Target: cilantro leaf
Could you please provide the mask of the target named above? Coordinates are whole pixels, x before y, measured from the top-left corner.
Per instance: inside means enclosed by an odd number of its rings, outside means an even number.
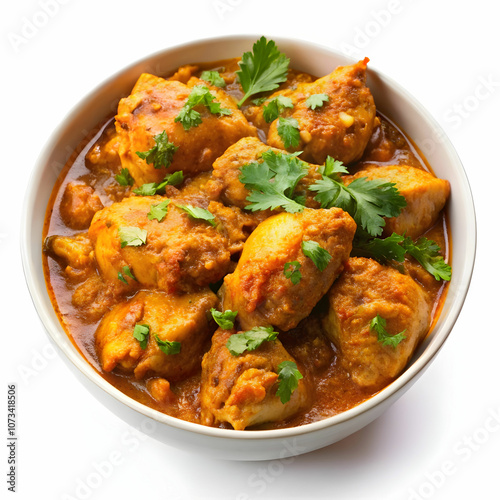
[[[349,173],[347,169],[341,161],[335,159],[328,155],[325,161],[325,164],[319,167],[319,172],[323,175],[337,181],[341,181],[341,174],[347,174]]]
[[[215,309],[216,308],[211,308],[210,312],[211,312],[212,316],[215,321],[220,327],[224,329],[229,330],[233,328],[235,319],[239,311],[234,311],[228,310],[221,312]]]
[[[232,113],[229,109],[221,107],[221,104],[215,101],[215,98],[208,87],[204,85],[196,85],[192,90],[181,110],[173,121],[176,122],[181,122],[184,130],[188,130],[192,127],[196,127],[202,123],[201,114],[193,108],[199,105],[203,105],[213,114],[219,114],[219,116],[228,115]]]
[[[264,119],[267,123],[271,123],[273,121],[278,118],[279,114],[286,108],[293,108],[292,100],[288,97],[280,95],[269,101],[267,105],[263,109],[263,115]]]
[[[223,77],[221,77],[219,72],[215,71],[203,71],[200,76],[200,80],[201,79],[213,85],[222,88],[226,87],[226,83]]]
[[[125,276],[127,276],[137,281],[135,277],[132,273],[129,266],[123,266],[121,271],[118,272],[118,279],[125,283],[125,284],[129,284]]]
[[[323,93],[321,94],[313,94],[308,97],[305,102],[306,106],[312,110],[314,110],[323,106],[325,102],[329,102],[329,97],[327,94]]]
[[[150,329],[149,325],[143,324],[137,324],[134,326],[133,337],[139,341],[141,349],[143,350],[147,348],[148,341],[150,330]]]
[[[343,184],[340,174],[345,172],[343,165],[331,161],[325,165],[322,172],[322,179],[309,186],[310,190],[318,193],[314,199],[320,203],[322,208],[338,207],[349,213],[358,225],[372,236],[377,236],[381,234],[385,223],[383,217],[394,217],[399,215],[401,211],[406,205],[406,199],[400,195],[394,183],[388,182],[381,179],[369,180],[365,178],[357,178],[347,186]]]
[[[146,243],[147,231],[137,227],[129,226],[120,226],[118,229],[118,234],[120,239],[121,247],[122,249],[126,246],[140,246]]]
[[[300,134],[298,121],[294,118],[286,118],[280,117],[278,123],[277,130],[278,134],[283,142],[285,149],[292,147],[297,147],[300,143]]]
[[[198,207],[191,205],[180,205],[180,204],[176,206],[187,213],[191,217],[195,219],[201,219],[206,221],[215,227],[216,225],[215,220],[214,222],[215,217],[209,210]]]
[[[276,394],[280,399],[283,404],[287,403],[290,399],[293,392],[297,389],[299,380],[303,378],[295,363],[291,361],[284,361],[278,365],[278,375],[279,385]]]
[[[155,338],[156,342],[159,348],[163,353],[167,355],[171,355],[180,353],[181,349],[181,343],[176,341],[170,341],[166,340],[166,341],[161,340],[157,334],[156,333]]]
[[[239,64],[240,68],[236,73],[245,94],[238,104],[239,108],[252,95],[273,90],[277,88],[280,84],[286,81],[288,72],[288,68],[290,60],[277,49],[275,42],[270,39],[269,43],[263,35],[253,46],[253,52],[248,52],[244,53]]]
[[[174,153],[175,153],[179,147],[168,141],[168,137],[165,130],[154,137],[155,146],[146,152],[136,152],[137,156],[144,160],[149,164],[153,164],[155,169],[164,168],[168,168],[172,161]]]
[[[261,327],[255,327],[248,331],[241,333],[232,334],[227,341],[226,346],[232,355],[236,356],[245,352],[246,351],[252,351],[258,348],[263,342],[276,340],[278,333],[274,331],[272,327]]]
[[[359,256],[367,256],[375,259],[383,263],[390,260],[394,260],[398,262],[403,262],[405,257],[406,249],[400,244],[405,240],[404,236],[394,233],[392,235],[386,238],[375,238],[365,241],[356,241],[354,244],[354,253]]]
[[[282,206],[289,213],[303,212],[304,206],[292,198],[295,189],[298,183],[308,172],[308,168],[306,164],[297,158],[295,154],[277,153],[269,149],[262,154],[263,163],[254,162],[241,167],[240,181],[251,191],[247,199],[250,203],[246,208],[253,211],[272,209]]]
[[[319,271],[324,271],[332,257],[327,250],[323,249],[317,242],[310,240],[306,240],[302,242],[302,250],[305,256],[311,259]]]
[[[120,173],[115,175],[115,180],[122,186],[130,186],[134,184],[134,180],[131,175],[128,169],[123,167],[120,171]]]
[[[450,282],[452,273],[451,267],[447,264],[439,253],[441,249],[434,240],[429,240],[424,237],[419,238],[415,243],[408,237],[403,240],[403,246],[406,252],[413,257],[438,281],[442,279]]]
[[[135,189],[133,191],[136,195],[143,196],[152,196],[156,194],[164,194],[166,185],[171,185],[175,186],[181,184],[184,180],[182,171],[177,171],[173,173],[166,176],[162,182],[158,183],[146,183]]]
[[[377,316],[371,320],[370,325],[370,330],[375,330],[378,336],[378,341],[385,345],[391,346],[395,349],[399,343],[405,339],[404,333],[406,332],[406,329],[399,333],[394,335],[390,335],[385,329],[386,325],[386,320],[377,314]]]
[[[158,222],[162,222],[166,215],[168,211],[168,206],[170,202],[169,198],[157,204],[151,205],[150,210],[147,215],[148,219],[152,220],[156,219]]]
[[[286,278],[290,279],[293,285],[295,285],[299,283],[302,277],[300,270],[301,264],[297,261],[293,261],[285,263],[283,272]]]

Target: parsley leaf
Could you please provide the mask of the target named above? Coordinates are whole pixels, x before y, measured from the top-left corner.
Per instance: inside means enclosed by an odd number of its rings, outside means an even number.
[[[148,341],[150,330],[150,329],[149,325],[143,324],[137,324],[134,326],[133,337],[139,341],[141,349],[143,350],[147,348]]]
[[[340,174],[346,172],[340,162],[328,161],[322,171],[322,179],[309,186],[310,190],[318,193],[314,199],[320,203],[322,208],[338,207],[349,213],[358,225],[365,230],[372,236],[377,236],[381,234],[385,223],[383,217],[396,217],[406,205],[406,199],[400,195],[394,183],[388,182],[381,179],[369,180],[365,178],[357,178],[347,186],[343,184]]]
[[[286,150],[290,147],[297,147],[300,143],[300,134],[298,121],[294,118],[286,118],[280,117],[278,123],[277,130],[278,134],[283,142]]]
[[[179,147],[168,141],[168,137],[165,130],[154,137],[155,146],[146,152],[136,152],[137,156],[144,160],[149,164],[153,164],[155,169],[164,168],[168,168],[172,161],[174,153],[175,153]]]
[[[313,94],[308,97],[305,102],[306,106],[312,110],[314,110],[323,106],[325,102],[329,102],[329,97],[327,94],[323,93],[321,94]]]
[[[408,237],[404,239],[403,245],[406,252],[412,256],[438,281],[442,279],[450,282],[452,273],[451,267],[447,264],[439,253],[441,249],[434,240],[429,240],[424,237],[419,238],[415,243]]]
[[[146,243],[147,231],[137,227],[127,226],[122,226],[118,228],[118,234],[120,239],[121,247],[122,249],[126,246],[140,246]]]
[[[206,221],[215,227],[216,225],[215,220],[214,222],[215,217],[209,210],[198,207],[191,205],[175,205],[179,208],[187,213],[191,217],[195,219],[201,219]]]
[[[378,336],[378,341],[385,345],[391,346],[395,349],[399,343],[405,339],[404,333],[406,332],[406,329],[399,333],[395,335],[391,335],[385,330],[386,324],[386,320],[377,314],[377,316],[371,320],[370,325],[370,330],[375,330]]]
[[[290,60],[277,49],[275,42],[270,39],[269,43],[263,35],[253,46],[253,52],[248,52],[244,53],[239,64],[240,68],[236,73],[245,94],[238,104],[238,108],[252,95],[273,90],[277,88],[279,84],[285,82],[287,78],[289,64]]]
[[[226,83],[223,77],[220,76],[219,72],[215,71],[203,71],[200,76],[200,80],[201,79],[213,85],[222,88],[226,87]]]
[[[232,113],[229,109],[221,107],[221,104],[215,101],[215,98],[208,87],[204,85],[197,85],[193,87],[189,96],[183,107],[174,120],[176,122],[181,122],[184,130],[188,130],[192,127],[195,127],[202,123],[201,114],[193,108],[199,105],[203,105],[213,114],[219,114],[219,116],[228,115]]]
[[[310,240],[306,240],[302,242],[302,250],[305,256],[311,259],[319,271],[324,271],[332,257],[327,250],[323,249],[317,242]]]
[[[156,219],[158,222],[162,222],[166,215],[168,211],[168,206],[171,200],[167,199],[157,204],[151,205],[150,210],[147,215],[148,219],[152,220]]]
[[[156,342],[160,350],[167,355],[171,355],[180,353],[181,349],[181,343],[176,341],[170,341],[166,340],[166,341],[161,340],[157,334],[156,333],[155,338]]]
[[[134,180],[131,175],[128,169],[126,168],[122,168],[120,172],[120,173],[115,175],[115,180],[122,186],[130,186],[134,184]]]
[[[295,285],[299,283],[302,277],[300,270],[301,264],[297,261],[293,261],[285,263],[283,272],[286,278],[290,279],[293,285]]]
[[[356,241],[354,244],[354,251],[357,256],[367,256],[375,259],[383,263],[389,260],[394,260],[398,262],[403,262],[406,253],[405,249],[401,244],[405,238],[397,233],[393,233],[392,235],[386,238],[376,238],[366,241]]]
[[[129,266],[123,266],[121,271],[118,272],[118,279],[125,283],[125,284],[129,284],[125,276],[127,276],[133,279],[134,280],[136,280],[135,276],[132,273]]]
[[[147,183],[143,184],[138,188],[132,191],[137,195],[142,196],[152,196],[156,194],[163,194],[167,185],[171,185],[175,186],[181,184],[184,180],[182,171],[177,171],[173,173],[166,176],[162,182],[158,183]]]
[[[263,342],[276,340],[278,333],[274,331],[272,327],[261,327],[255,327],[248,331],[241,333],[232,334],[227,341],[226,346],[232,355],[236,356],[245,352],[246,351],[252,351],[258,348]]]
[[[280,95],[269,101],[267,105],[263,109],[263,115],[264,119],[267,123],[271,123],[273,121],[278,118],[279,114],[286,108],[293,108],[292,100],[288,97]]]
[[[215,321],[220,327],[224,329],[229,330],[233,328],[235,319],[239,311],[234,311],[228,310],[221,312],[215,309],[216,308],[211,308],[210,312],[211,312],[212,316]]]
[[[279,385],[276,394],[280,399],[283,404],[287,403],[290,399],[293,392],[297,389],[299,380],[303,378],[295,363],[291,361],[284,361],[278,365],[278,375]]]
[[[289,213],[303,212],[304,206],[291,197],[298,183],[308,173],[308,168],[306,164],[297,158],[295,154],[277,153],[269,149],[262,154],[263,163],[253,162],[242,167],[239,179],[251,192],[246,199],[251,202],[246,208],[253,211],[272,209],[282,206]]]

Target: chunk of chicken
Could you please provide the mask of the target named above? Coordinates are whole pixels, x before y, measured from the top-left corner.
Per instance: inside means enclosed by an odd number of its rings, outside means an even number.
[[[177,199],[168,206],[168,211],[164,219],[160,222],[156,219],[151,220],[148,216],[152,206],[166,200],[159,195],[149,197],[131,197],[107,207],[95,215],[89,230],[89,236],[94,246],[96,259],[103,278],[112,283],[118,283],[118,273],[122,271],[124,266],[128,266],[136,280],[128,279],[130,287],[142,285],[149,287],[156,287],[171,293],[178,291],[189,291],[196,287],[202,287],[220,280],[228,272],[230,264],[230,255],[227,237],[206,221],[193,218],[175,205],[184,203],[182,199]],[[146,243],[138,246],[122,246],[120,235],[120,228],[132,227],[147,231]]]
[[[304,379],[299,380],[297,389],[293,392],[289,401],[283,404],[276,394],[278,387],[278,365],[284,361],[294,361],[279,341],[265,342],[255,350],[234,357],[226,347],[226,342],[235,331],[218,329],[212,339],[212,348],[203,358],[200,396],[201,408],[201,424],[210,426],[225,422],[230,423],[236,431],[251,426],[274,421],[280,421],[293,415],[306,406],[308,402],[307,388]]]
[[[222,294],[224,309],[238,311],[238,318],[243,329],[248,330],[255,326],[271,325],[285,331],[295,327],[304,318],[309,315],[315,305],[327,291],[341,271],[343,264],[348,258],[352,248],[352,242],[357,225],[347,213],[338,208],[313,210],[307,208],[301,213],[292,214],[286,212],[270,217],[260,224],[250,236],[246,242],[235,272],[225,277]],[[303,241],[312,241],[317,243],[332,256],[323,272],[318,269],[311,258],[305,256],[301,246]],[[301,277],[300,282],[293,284],[291,279],[284,275],[284,265],[290,262],[299,262]]]
[[[347,185],[356,178],[365,177],[370,180],[380,179],[395,183],[401,195],[405,197],[407,205],[397,217],[386,219],[386,224],[384,228],[384,235],[388,236],[394,232],[414,238],[418,237],[432,226],[436,221],[440,212],[444,207],[450,193],[450,183],[446,180],[440,179],[429,173],[419,168],[403,165],[393,165],[389,166],[371,166],[358,172],[354,175],[349,177],[343,177]]]
[[[119,150],[122,166],[127,168],[137,184],[160,182],[167,173],[182,170],[186,176],[193,176],[200,172],[210,170],[214,161],[224,152],[226,148],[243,137],[256,135],[256,128],[250,125],[231,97],[218,87],[210,87],[211,92],[222,107],[230,110],[232,114],[223,116],[210,113],[205,106],[199,105],[194,108],[201,114],[202,123],[185,131],[183,125],[175,120],[190,94],[191,88],[179,81],[170,81],[148,74],[142,74],[134,87],[130,96],[120,101],[116,118],[116,127],[120,142]],[[168,168],[156,168],[139,157],[136,152],[146,152],[155,145],[153,138],[165,130],[169,140],[178,147]],[[192,78],[189,83],[193,86],[198,83],[206,85],[206,82]]]
[[[82,182],[73,181],[67,184],[62,197],[60,207],[60,213],[63,220],[68,227],[79,230],[88,229],[89,226],[95,213],[104,207],[98,195],[92,187]]]
[[[375,390],[381,389],[398,376],[405,367],[413,352],[428,330],[430,321],[430,307],[427,295],[421,287],[409,277],[388,266],[383,266],[371,259],[363,258],[350,258],[342,274],[329,291],[329,311],[324,320],[324,328],[331,339],[339,349],[341,363],[357,385]],[[392,336],[404,331],[404,339],[395,347],[383,344],[378,338],[378,334],[370,328],[370,323],[378,315],[386,320],[386,331]]]
[[[200,365],[204,344],[214,330],[210,316],[210,309],[216,305],[218,299],[209,289],[201,292],[178,296],[156,291],[140,291],[129,301],[120,303],[104,316],[95,334],[97,354],[103,370],[109,372],[116,368],[127,373],[133,372],[136,378],[141,379],[149,375],[158,375],[172,381],[180,380],[192,374]],[[134,338],[134,329],[137,324],[149,326],[146,349],[142,349],[139,339]],[[161,341],[180,342],[180,352],[176,354],[167,354],[161,350],[156,337]]]
[[[287,153],[281,150],[268,146],[255,137],[246,137],[231,146],[214,162],[212,177],[206,184],[206,189],[211,198],[219,200],[226,205],[244,208],[251,202],[246,201],[250,192],[239,179],[242,167],[247,164],[261,161],[262,153],[271,150],[277,153]],[[306,206],[313,208],[319,208],[319,204],[313,200],[315,193],[309,192],[306,188],[317,180],[321,179],[317,165],[310,165],[307,175],[299,181],[294,194],[306,196]]]
[[[310,83],[299,84],[295,90],[286,90],[278,93],[291,99],[294,107],[285,109],[281,116],[296,119],[300,130],[300,141],[297,146],[288,148],[289,151],[302,151],[301,159],[321,165],[328,155],[347,164],[360,159],[373,131],[376,110],[373,98],[366,84],[366,69],[367,59],[352,65],[338,68],[330,74]],[[284,144],[278,132],[279,118],[270,125],[267,144],[285,150]],[[322,106],[312,110],[306,103],[307,98],[315,94],[326,94],[328,99]]]

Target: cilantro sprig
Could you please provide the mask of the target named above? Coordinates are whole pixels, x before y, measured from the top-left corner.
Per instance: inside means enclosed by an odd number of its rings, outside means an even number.
[[[222,108],[221,104],[215,100],[215,98],[208,87],[204,85],[196,85],[191,91],[186,102],[174,120],[176,122],[181,122],[184,130],[188,130],[193,127],[196,127],[202,123],[201,115],[200,112],[194,109],[196,106],[203,105],[213,114],[217,114],[220,116],[229,115],[232,113],[230,109]]]
[[[403,334],[406,332],[406,329],[399,333],[394,335],[389,334],[386,329],[386,320],[377,314],[377,316],[371,320],[370,325],[370,330],[374,330],[377,334],[378,338],[376,339],[383,345],[391,346],[395,349],[399,343],[403,341],[407,337]]]
[[[293,196],[297,183],[309,172],[306,164],[297,158],[295,154],[277,153],[269,149],[262,154],[262,163],[254,162],[241,167],[240,180],[250,192],[249,196],[245,199],[251,203],[246,208],[253,211],[272,209],[280,207],[291,213],[303,212],[304,207]]]
[[[120,239],[121,247],[122,249],[126,246],[140,246],[145,244],[147,236],[147,231],[133,226],[120,226],[118,229],[118,234]]]
[[[293,261],[285,263],[283,273],[288,280],[289,278],[293,285],[297,284],[301,281],[302,277],[300,270],[301,264],[297,261]]]
[[[252,351],[258,348],[263,342],[276,340],[278,332],[274,331],[272,327],[265,327],[261,326],[259,327],[255,327],[248,331],[241,333],[232,334],[226,343],[226,346],[232,355],[235,356],[242,354],[246,351]]]
[[[317,269],[321,272],[325,270],[332,257],[329,252],[320,246],[317,242],[310,240],[304,240],[301,245],[304,255],[312,260]]]
[[[182,171],[178,171],[167,175],[162,182],[158,183],[147,183],[143,184],[138,188],[133,190],[134,193],[139,196],[152,196],[156,194],[163,194],[167,185],[175,186],[181,184],[184,179]]]
[[[181,343],[176,341],[161,340],[157,334],[156,333],[155,338],[156,342],[159,348],[163,353],[167,355],[171,355],[180,353],[181,349]]]
[[[399,215],[401,211],[406,205],[406,200],[399,192],[393,183],[379,179],[369,180],[363,177],[356,179],[348,185],[343,184],[341,174],[348,172],[341,162],[328,157],[324,166],[320,167],[322,178],[309,187],[310,190],[318,193],[314,199],[320,203],[322,208],[338,207],[349,213],[358,225],[372,236],[377,236],[381,234],[385,225],[384,217],[394,217]]]
[[[424,237],[420,237],[415,243],[410,237],[405,237],[394,232],[392,235],[386,238],[376,238],[366,241],[356,241],[354,247],[354,252],[358,255],[371,257],[383,263],[392,260],[399,262],[403,262],[406,254],[410,255],[416,259],[422,266],[427,271],[438,281],[442,280],[447,281],[451,281],[452,271],[451,266],[445,262],[443,257],[440,253],[441,249],[437,243]]]
[[[168,168],[172,161],[174,153],[177,151],[178,147],[168,140],[168,136],[165,130],[154,137],[155,145],[149,151],[141,152],[137,151],[136,154],[140,158],[144,160],[149,164],[153,164],[155,169]]]
[[[203,71],[200,76],[200,80],[201,79],[209,83],[214,86],[216,86],[222,88],[226,87],[226,83],[223,77],[221,77],[220,73],[217,71]]]
[[[137,280],[131,271],[129,266],[123,266],[121,271],[118,271],[118,279],[124,283],[128,285],[129,284],[126,278],[127,277],[128,277],[136,281],[138,281]]]
[[[293,104],[291,98],[284,96],[280,95],[273,98],[263,107],[263,118],[268,124],[277,119],[284,109],[289,108],[293,108]]]
[[[119,185],[124,186],[130,186],[134,184],[134,180],[129,171],[127,168],[122,168],[119,173],[115,175],[115,179],[118,183]]]
[[[162,222],[166,216],[168,211],[168,206],[170,203],[170,199],[166,199],[158,204],[153,204],[150,206],[150,210],[147,215],[148,219],[152,220],[156,219],[158,222]]]
[[[204,220],[210,224],[215,227],[216,225],[215,221],[215,217],[209,210],[199,207],[187,204],[188,205],[184,205],[178,204],[177,207],[182,210],[186,212],[191,218]]]
[[[316,110],[317,108],[321,108],[325,103],[329,101],[329,97],[327,94],[321,93],[323,94],[313,94],[308,97],[305,102],[306,106],[312,110]]]
[[[211,308],[210,311],[213,318],[218,325],[222,328],[228,330],[232,329],[234,326],[234,322],[237,315],[238,311],[227,310],[223,312],[219,311],[215,308]]]
[[[268,41],[263,35],[253,46],[253,52],[248,52],[244,53],[239,64],[240,68],[236,73],[245,94],[238,104],[239,108],[251,96],[263,92],[274,90],[282,83],[286,81],[288,72],[288,68],[290,60],[283,54],[278,49],[274,41]]]
[[[148,342],[150,332],[150,328],[149,325],[145,324],[135,324],[133,332],[133,337],[137,340],[139,341],[140,346],[142,350],[146,349]]]
[[[278,134],[283,142],[285,149],[297,147],[300,143],[300,134],[299,125],[298,121],[294,118],[286,118],[280,117],[278,121],[277,130]]]
[[[303,378],[303,376],[298,369],[296,363],[291,361],[284,361],[278,365],[278,375],[279,385],[276,394],[279,397],[282,404],[289,402],[292,394],[298,387],[298,381]]]

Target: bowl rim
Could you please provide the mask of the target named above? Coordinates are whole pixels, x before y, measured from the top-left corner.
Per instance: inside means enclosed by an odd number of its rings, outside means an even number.
[[[38,296],[39,291],[35,281],[30,253],[32,228],[29,215],[34,212],[35,195],[42,180],[44,167],[73,114],[77,114],[92,96],[131,70],[159,57],[167,58],[169,53],[223,41],[227,43],[253,43],[263,35],[249,34],[237,34],[202,38],[170,46],[140,58],[115,72],[83,96],[70,110],[51,134],[39,155],[31,172],[25,194],[21,219],[20,244],[23,269],[26,282],[33,304],[50,339],[71,363],[91,382],[123,404],[141,414],[158,422],[181,430],[216,438],[235,440],[263,440],[292,438],[338,425],[361,415],[394,396],[405,386],[422,374],[447,340],[458,317],[467,295],[474,267],[477,239],[477,227],[474,203],[470,186],[466,173],[455,149],[442,128],[429,112],[401,85],[370,64],[370,71],[413,106],[433,129],[439,132],[442,144],[453,161],[461,178],[471,216],[468,222],[471,236],[467,241],[467,258],[462,273],[466,278],[461,283],[461,290],[441,326],[439,337],[433,336],[423,352],[393,382],[371,397],[351,409],[317,421],[294,427],[264,430],[239,430],[214,428],[176,418],[149,407],[131,398],[106,381],[74,346],[63,327],[45,308]],[[268,36],[279,45],[297,45],[355,62],[353,58],[336,49],[296,37]],[[67,337],[68,342],[61,343],[57,337],[61,334]]]

